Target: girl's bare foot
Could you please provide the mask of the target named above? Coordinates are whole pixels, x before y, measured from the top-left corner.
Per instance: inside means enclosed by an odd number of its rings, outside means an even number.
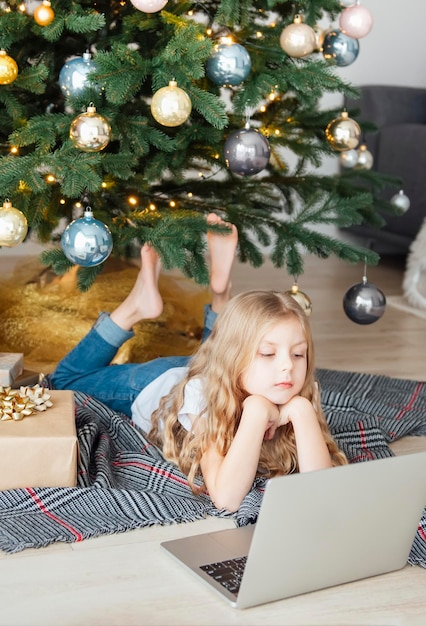
[[[161,295],[158,289],[158,282],[160,270],[160,260],[157,253],[147,242],[141,247],[141,267],[134,285],[131,291],[125,299],[111,314],[111,318],[117,325],[126,330],[131,330],[134,325],[138,322],[145,319],[152,319],[157,317],[162,313],[163,307],[163,303]]]
[[[232,231],[228,234],[221,234],[210,232],[207,233],[207,239],[210,258],[210,287],[212,294],[212,310],[218,313],[230,298],[231,288],[231,273],[238,241],[238,233],[236,227],[232,224],[223,220],[217,215],[211,212],[206,219],[209,224],[227,225]]]

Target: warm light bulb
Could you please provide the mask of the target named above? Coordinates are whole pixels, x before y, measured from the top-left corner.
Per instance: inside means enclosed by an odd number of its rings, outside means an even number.
[[[62,205],[66,204],[66,200],[62,198],[61,198],[59,202],[60,202],[61,206]]]
[[[192,198],[193,196],[192,192],[188,192],[187,195],[189,198]]]
[[[262,113],[266,111],[267,109],[268,108],[264,105],[263,104],[260,108],[260,112],[262,112]]]
[[[155,211],[157,207],[156,206],[155,204],[151,203],[149,204],[149,208],[151,211]]]
[[[206,30],[206,34],[209,36],[211,36],[213,31],[211,30],[213,29],[209,28]]]
[[[14,154],[18,154],[19,151],[17,146],[12,146],[10,149],[10,153],[16,155]]]
[[[169,203],[170,207],[174,208],[175,206],[176,208],[176,202],[172,200]]]
[[[128,199],[128,203],[133,206],[136,206],[138,203],[138,199],[134,196],[129,196]]]
[[[45,179],[47,183],[52,184],[56,182],[56,179],[54,175],[50,174],[48,174]]]

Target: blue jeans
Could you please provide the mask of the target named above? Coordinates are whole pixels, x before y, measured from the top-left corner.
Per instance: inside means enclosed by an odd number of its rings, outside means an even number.
[[[181,356],[171,357],[161,357],[145,363],[131,363],[111,365],[112,360],[122,344],[135,335],[132,331],[126,331],[122,329],[113,322],[106,312],[101,314],[87,335],[78,343],[76,347],[61,360],[51,377],[52,386],[56,389],[65,389],[85,392],[101,401],[114,410],[131,416],[131,406],[140,391],[168,369],[187,365],[190,357]],[[203,341],[208,337],[213,327],[216,315],[209,306],[205,306]]]

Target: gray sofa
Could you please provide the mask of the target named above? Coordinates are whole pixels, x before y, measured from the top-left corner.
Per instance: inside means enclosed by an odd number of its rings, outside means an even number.
[[[374,158],[373,170],[402,179],[402,188],[410,200],[410,209],[403,215],[382,214],[387,224],[379,229],[366,225],[355,226],[345,230],[353,234],[364,245],[383,255],[406,255],[412,242],[426,217],[426,89],[396,86],[367,85],[361,87],[361,95],[359,100],[347,100],[345,104],[348,111],[359,111],[355,118],[360,122],[372,122],[378,127],[378,132],[364,134],[363,139]],[[398,190],[389,186],[381,194],[384,199],[389,201]]]

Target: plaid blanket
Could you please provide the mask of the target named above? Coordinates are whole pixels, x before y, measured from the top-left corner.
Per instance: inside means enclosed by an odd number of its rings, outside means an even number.
[[[103,534],[121,532],[144,526],[185,522],[204,518],[209,515],[233,517],[239,526],[256,522],[265,484],[257,479],[236,515],[217,510],[207,495],[193,496],[184,475],[172,464],[166,461],[159,450],[125,416],[115,413],[99,402],[83,393],[76,393],[76,421],[80,451],[78,486],[74,488],[30,488],[0,491],[0,549],[12,553],[31,547],[42,547],[57,541],[74,542]],[[405,435],[426,435],[426,383],[355,373],[320,370],[316,373],[321,384],[323,404],[332,433],[352,463],[392,456],[388,443]],[[426,567],[426,508],[409,556],[409,563]]]

